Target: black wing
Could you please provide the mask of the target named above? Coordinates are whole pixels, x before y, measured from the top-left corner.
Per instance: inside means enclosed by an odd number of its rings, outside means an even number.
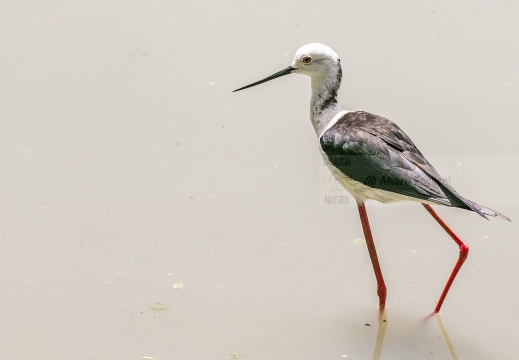
[[[350,178],[371,187],[449,206],[457,207],[475,211],[486,218],[481,209],[474,203],[462,197],[448,184],[425,158],[406,134],[393,122],[383,117],[365,112],[347,112],[334,126],[324,132],[320,140],[322,149],[328,156],[333,165]]]

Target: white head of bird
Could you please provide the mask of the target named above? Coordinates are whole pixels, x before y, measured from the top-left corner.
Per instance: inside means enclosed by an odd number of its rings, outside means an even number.
[[[312,95],[310,107],[310,117],[318,136],[332,119],[342,110],[337,103],[337,93],[341,83],[342,73],[339,56],[333,50],[327,46],[319,43],[313,43],[302,46],[298,49],[290,66],[268,77],[233,91],[238,91],[258,85],[282,76],[294,73],[306,75],[311,77],[312,91]]]

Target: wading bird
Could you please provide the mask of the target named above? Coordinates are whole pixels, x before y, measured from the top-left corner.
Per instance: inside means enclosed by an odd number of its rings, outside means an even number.
[[[438,313],[453,282],[468,254],[469,248],[434,211],[429,204],[438,204],[473,211],[486,219],[488,215],[510,221],[507,216],[465,198],[449,185],[425,158],[406,134],[393,122],[383,117],[366,112],[343,110],[338,106],[337,93],[341,83],[342,73],[339,56],[330,48],[320,43],[306,44],[298,49],[290,66],[266,78],[235,90],[240,91],[282,76],[294,73],[310,76],[312,91],[310,109],[310,118],[320,142],[320,150],[325,162],[333,175],[338,181],[356,200],[365,238],[378,286],[377,291],[380,309],[385,307],[387,290],[379,263],[364,203],[368,200],[376,200],[383,203],[390,203],[400,201],[411,201],[420,202],[425,208],[459,246],[459,257],[432,314]]]

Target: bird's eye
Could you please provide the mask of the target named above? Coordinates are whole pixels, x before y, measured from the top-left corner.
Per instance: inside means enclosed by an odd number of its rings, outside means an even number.
[[[309,56],[303,56],[302,58],[302,62],[305,64],[310,64],[312,62],[312,58]]]

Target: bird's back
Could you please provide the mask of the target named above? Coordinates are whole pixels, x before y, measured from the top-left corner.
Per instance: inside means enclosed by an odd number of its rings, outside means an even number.
[[[362,111],[347,112],[332,126],[323,132],[320,138],[321,147],[329,166],[334,174],[350,193],[360,202],[370,199],[386,202],[408,200],[439,204],[461,208],[474,211],[486,218],[485,214],[509,220],[506,216],[497,212],[466,199],[447,183],[422,154],[407,135],[393,122],[383,117]]]

